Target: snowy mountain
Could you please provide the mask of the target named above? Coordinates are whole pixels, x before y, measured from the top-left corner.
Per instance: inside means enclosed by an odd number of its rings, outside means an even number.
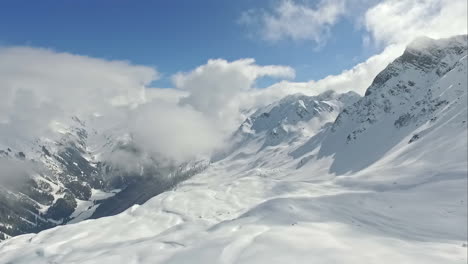
[[[226,151],[218,153],[207,168],[168,191],[160,194],[140,206],[136,205],[117,215],[58,227],[38,233],[14,237],[0,244],[0,263],[287,263],[466,263],[467,259],[467,125],[467,35],[438,40],[421,38],[412,43],[403,54],[378,75],[363,98],[351,93],[341,95],[329,92],[315,97],[292,95],[256,111],[232,134],[232,144]]]
[[[252,155],[256,155],[257,152],[270,146],[276,146],[282,143],[294,142],[316,134],[323,124],[334,120],[344,107],[357,101],[360,97],[357,93],[351,92],[344,94],[338,94],[332,91],[329,91],[316,96],[307,96],[299,94],[290,95],[265,107],[258,108],[250,117],[246,119],[228,141],[232,142],[231,146],[223,152],[215,154],[213,160],[218,160],[226,157],[237,151],[239,155],[247,155],[246,150],[249,149]]]
[[[448,124],[452,124],[454,130],[443,134],[447,136],[455,132],[464,133],[466,117],[466,73],[466,39],[466,35],[437,41],[427,38],[420,38],[411,43],[402,56],[397,59],[378,75],[366,92],[366,96],[360,101],[344,110],[337,119],[332,128],[332,132],[325,141],[318,156],[325,156],[334,155],[334,161],[331,167],[331,171],[339,174],[362,169],[377,161],[397,144],[403,140],[410,143],[423,137],[436,129],[447,129]],[[441,146],[440,151],[447,151],[446,146]],[[447,123],[447,117],[453,118]]]

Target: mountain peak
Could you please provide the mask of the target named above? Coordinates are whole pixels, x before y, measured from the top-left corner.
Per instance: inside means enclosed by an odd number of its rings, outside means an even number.
[[[362,99],[342,111],[333,125],[331,134],[322,146],[321,153],[324,156],[334,155],[335,159],[331,170],[337,173],[343,173],[349,170],[355,171],[373,163],[375,159],[364,160],[360,157],[379,157],[404,138],[412,131],[424,125],[431,126],[441,125],[436,121],[449,114],[458,115],[466,111],[466,100],[467,50],[467,35],[463,35],[445,39],[435,40],[428,38],[421,38],[414,41],[401,56],[388,65],[382,72],[378,74]],[[359,152],[361,155],[352,155]]]
[[[467,35],[460,35],[449,38],[435,40],[427,37],[421,37],[414,40],[406,49],[403,54],[391,63],[381,72],[376,76],[372,84],[366,91],[365,95],[367,96],[374,92],[378,92],[388,81],[404,72],[410,79],[413,74],[415,79],[421,72],[432,73],[426,77],[427,81],[431,81],[442,76],[453,68],[460,58],[467,55]],[[410,89],[414,84],[414,80],[408,80],[406,88]]]

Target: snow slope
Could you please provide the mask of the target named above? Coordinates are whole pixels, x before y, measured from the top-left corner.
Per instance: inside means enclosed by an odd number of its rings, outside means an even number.
[[[338,101],[322,100],[335,110],[321,111],[302,120],[291,121],[298,109],[316,109],[317,97],[306,104],[302,96],[294,96],[256,112],[237,132],[241,138],[234,147],[216,159],[206,170],[181,183],[174,189],[156,196],[141,206],[134,206],[121,214],[54,228],[43,232],[15,237],[0,244],[0,263],[297,263],[467,263],[467,257],[467,89],[467,36],[460,36],[442,40],[420,39],[407,49],[404,54],[379,75],[363,98],[338,105]],[[279,135],[271,132],[280,127],[286,127],[284,136],[270,144],[268,137]],[[252,122],[262,115],[275,122]],[[334,116],[335,111],[342,111],[333,123]]]

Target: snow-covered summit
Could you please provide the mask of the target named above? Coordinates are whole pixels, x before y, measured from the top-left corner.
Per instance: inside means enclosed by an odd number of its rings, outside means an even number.
[[[324,142],[321,151],[321,156],[334,155],[335,159],[332,170],[338,173],[343,173],[350,170],[355,171],[373,163],[392,147],[406,137],[425,126],[434,128],[443,125],[442,117],[448,118],[456,116],[466,120],[467,36],[463,35],[447,39],[435,40],[427,38],[418,39],[407,48],[403,54],[377,75],[371,86],[367,89],[366,94],[361,100],[343,110],[334,123],[330,134]]]

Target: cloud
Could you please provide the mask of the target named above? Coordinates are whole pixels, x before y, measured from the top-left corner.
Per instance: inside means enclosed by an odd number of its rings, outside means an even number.
[[[117,146],[103,153],[101,158],[121,172],[136,174],[143,172],[145,168],[176,165],[194,159],[205,158],[214,150],[223,144],[224,135],[219,128],[208,118],[201,113],[188,106],[182,106],[172,101],[168,101],[164,98],[154,98],[125,112],[125,115],[121,115],[110,123],[111,131],[107,131],[106,135],[118,140]],[[108,121],[108,117],[104,116],[100,120]]]
[[[159,74],[154,68],[133,65],[124,61],[110,61],[65,53],[61,53],[46,49],[26,47],[0,47],[0,137],[13,138],[23,137],[29,139],[45,133],[50,130],[50,126],[53,121],[62,121],[76,115],[80,116],[105,112],[113,108],[117,105],[128,105],[137,104],[144,100],[144,87],[157,78]]]
[[[0,145],[20,148],[41,137],[50,138],[60,137],[56,127],[67,127],[70,123],[71,117],[76,116],[90,124],[100,132],[120,133],[115,138],[130,135],[134,145],[148,156],[152,155],[163,160],[178,162],[191,158],[200,153],[206,153],[221,143],[222,137],[217,127],[201,112],[188,105],[179,105],[181,97],[200,98],[192,93],[205,91],[194,87],[199,78],[179,75],[179,81],[186,90],[149,88],[147,86],[160,75],[154,68],[136,65],[123,61],[110,61],[31,47],[5,47],[0,49],[0,127]],[[255,76],[272,75],[278,74],[276,67],[256,67],[253,62],[244,65],[251,70],[256,70]],[[238,72],[229,68],[229,63],[225,62],[227,73],[222,76],[232,81],[241,80],[242,75],[232,78]],[[219,81],[219,77],[215,71],[210,77]],[[14,163],[7,168],[17,168]],[[111,160],[117,157],[107,155]],[[234,61],[233,65],[242,64]],[[244,73],[246,69],[237,70]],[[205,80],[211,78],[205,75]],[[235,85],[230,88],[238,89]]]
[[[175,87],[188,92],[188,96],[181,99],[180,103],[183,105],[189,105],[206,116],[213,119],[218,125],[232,130],[232,124],[237,124],[239,108],[239,96],[243,93],[252,90],[252,87],[257,79],[265,76],[279,78],[294,78],[295,72],[291,67],[272,65],[264,66],[256,65],[254,59],[242,59],[230,62],[222,59],[209,60],[206,64],[186,73],[179,73],[173,76]]]
[[[30,164],[21,160],[14,160],[10,159],[0,158],[0,187],[9,187],[14,185],[19,182],[23,181],[32,171]]]
[[[313,80],[306,82],[296,82],[282,81],[274,84],[264,89],[257,89],[243,95],[243,99],[244,105],[257,106],[267,104],[291,94],[300,93],[311,96],[330,90],[340,93],[344,92],[353,91],[363,95],[368,86],[372,83],[374,77],[392,61],[403,52],[405,46],[399,45],[390,45],[382,53],[373,56],[363,62],[356,65],[352,68],[344,71],[336,75],[330,75],[317,81]]]
[[[173,88],[157,88],[151,87],[145,90],[145,96],[146,100],[150,101],[156,99],[162,100],[166,102],[177,103],[178,103],[181,98],[186,97],[190,94],[186,91]]]
[[[179,72],[172,77],[175,88],[164,89],[152,88],[146,89],[144,102],[133,107],[120,116],[119,120],[113,121],[115,126],[120,128],[117,133],[130,135],[130,142],[139,149],[138,158],[131,167],[124,164],[124,170],[134,170],[139,167],[141,163],[158,161],[167,164],[179,163],[202,157],[208,157],[211,153],[225,144],[225,140],[243,120],[244,116],[240,112],[243,105],[241,98],[243,94],[255,90],[254,86],[255,80],[262,77],[289,78],[294,78],[294,70],[289,67],[273,65],[262,66],[256,64],[254,59],[243,59],[232,61],[214,59],[188,72]],[[115,165],[119,165],[121,159],[128,160],[134,160],[135,153],[131,154],[132,158],[124,151],[112,153],[106,157]]]
[[[157,157],[162,161],[167,161],[178,163],[193,159],[202,156],[208,155],[215,149],[221,146],[225,135],[222,132],[220,128],[209,118],[202,113],[194,110],[191,106],[183,106],[162,101],[163,100],[153,100],[131,111],[128,124],[129,130],[132,135],[134,143],[138,146],[145,152]]]
[[[291,39],[295,41],[302,40],[307,40],[312,41],[319,46],[324,44],[330,34],[331,27],[338,22],[339,18],[345,13],[345,0],[338,0],[320,1],[314,8],[305,3],[299,4],[291,0],[282,0],[271,10],[263,10],[253,9],[243,12],[239,19],[239,23],[254,28],[254,31],[258,31],[264,40],[275,42],[284,39]]]
[[[386,0],[368,9],[364,16],[365,26],[373,40],[378,44],[384,46],[394,44],[401,44],[406,45],[415,38],[419,36],[427,36],[433,38],[442,38],[460,34],[467,34],[467,0]]]

